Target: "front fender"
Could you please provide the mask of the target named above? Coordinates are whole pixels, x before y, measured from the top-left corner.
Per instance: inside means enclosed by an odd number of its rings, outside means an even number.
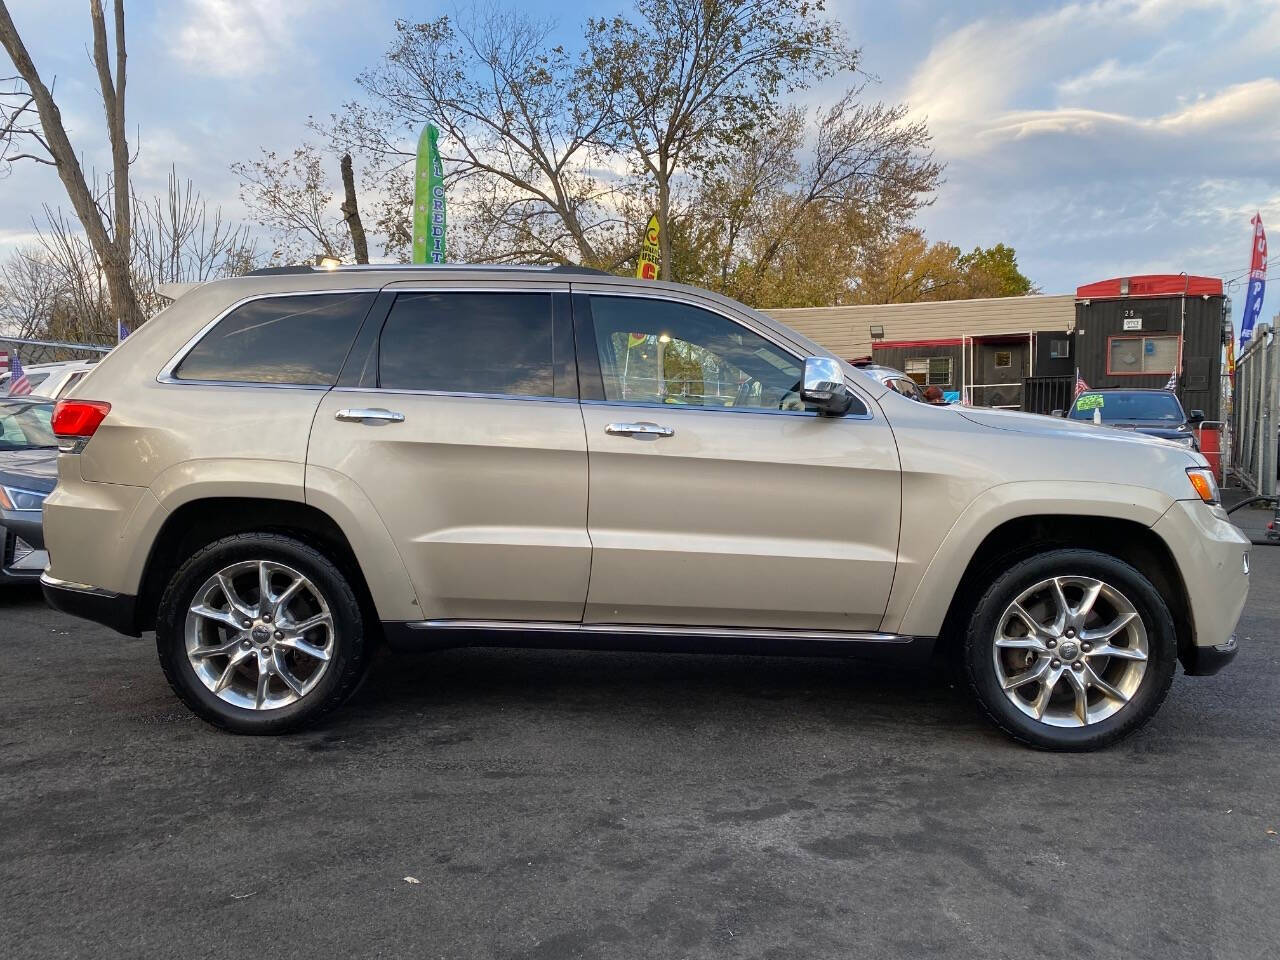
[[[1007,521],[1036,516],[1070,516],[1123,519],[1152,527],[1175,501],[1168,494],[1143,486],[1083,480],[1016,481],[990,487],[970,501],[947,530],[940,532],[935,546],[903,543],[882,630],[906,635],[937,636],[941,631],[950,603],[974,553],[989,534]]]

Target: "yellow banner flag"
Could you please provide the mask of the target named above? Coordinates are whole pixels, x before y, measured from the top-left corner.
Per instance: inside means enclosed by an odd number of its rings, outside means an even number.
[[[645,231],[636,272],[636,277],[642,279],[657,279],[659,270],[660,255],[659,240],[659,222],[656,214],[650,217]]]

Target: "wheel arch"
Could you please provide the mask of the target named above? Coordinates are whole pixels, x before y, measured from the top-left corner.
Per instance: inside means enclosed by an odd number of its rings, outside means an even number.
[[[377,607],[357,554],[343,530],[333,518],[316,507],[298,501],[263,498],[220,496],[195,499],[181,504],[168,514],[153,541],[144,567],[138,593],[137,616],[139,630],[153,629],[161,596],[170,577],[183,561],[201,547],[230,535],[255,531],[277,533],[293,537],[325,553],[348,578],[370,630],[376,630],[379,619]]]
[[[1076,548],[1095,550],[1129,563],[1148,579],[1168,604],[1175,628],[1180,658],[1194,642],[1187,589],[1176,561],[1168,545],[1151,527],[1134,520],[1100,515],[1028,514],[1001,522],[985,536],[970,558],[949,600],[940,633],[941,643],[945,645],[962,635],[965,623],[985,584],[1019,561],[1051,549]]]

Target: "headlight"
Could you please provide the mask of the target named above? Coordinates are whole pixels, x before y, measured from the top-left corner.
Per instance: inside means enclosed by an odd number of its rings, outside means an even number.
[[[1194,438],[1190,435],[1175,438],[1174,442],[1186,448],[1190,449],[1194,448]]]
[[[32,491],[6,486],[0,486],[0,507],[12,510],[40,510],[47,495],[46,493]]]
[[[1187,469],[1187,475],[1195,491],[1206,504],[1215,505],[1219,503],[1219,490],[1212,471],[1207,468],[1196,467]]]

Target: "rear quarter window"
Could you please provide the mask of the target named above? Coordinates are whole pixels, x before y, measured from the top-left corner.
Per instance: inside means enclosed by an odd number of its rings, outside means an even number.
[[[214,326],[183,358],[172,375],[178,380],[329,386],[333,385],[359,328],[374,301],[375,293],[271,296],[253,300],[236,307]]]

